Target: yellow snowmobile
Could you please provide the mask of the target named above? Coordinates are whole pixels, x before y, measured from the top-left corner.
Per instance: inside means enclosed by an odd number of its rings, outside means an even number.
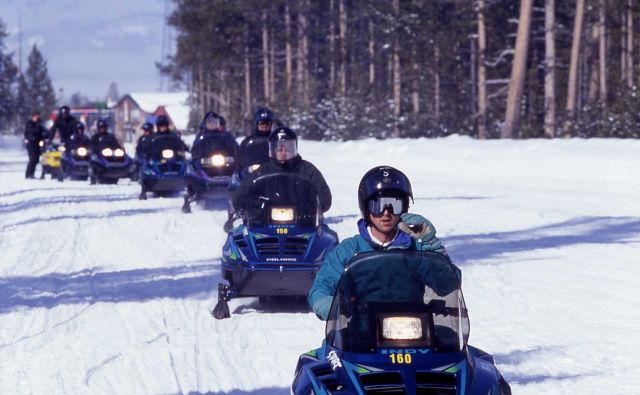
[[[51,143],[46,143],[41,140],[39,144],[42,150],[40,158],[40,163],[42,167],[41,177],[39,178],[44,179],[46,174],[50,174],[52,179],[55,178],[62,182],[64,177],[61,165],[61,158],[66,148],[61,144]]]

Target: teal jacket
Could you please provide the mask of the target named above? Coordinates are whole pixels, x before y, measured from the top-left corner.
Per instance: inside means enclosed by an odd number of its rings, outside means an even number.
[[[325,321],[339,280],[346,266],[352,257],[360,253],[382,250],[404,249],[422,251],[432,251],[446,254],[445,249],[435,235],[435,228],[430,224],[432,231],[424,237],[422,242],[418,243],[406,233],[399,231],[394,240],[388,245],[383,247],[372,240],[367,229],[365,222],[361,219],[358,223],[359,234],[345,239],[326,256],[318,272],[308,297],[309,304],[317,315]],[[458,269],[458,278],[462,277]]]

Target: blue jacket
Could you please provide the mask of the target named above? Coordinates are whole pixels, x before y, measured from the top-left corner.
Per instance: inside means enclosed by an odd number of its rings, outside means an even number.
[[[372,240],[364,220],[360,219],[358,223],[359,234],[345,239],[326,256],[317,274],[313,285],[310,291],[308,299],[309,304],[321,319],[326,319],[331,302],[336,290],[337,284],[348,262],[358,253],[369,252],[379,250],[408,249],[423,251],[433,251],[445,254],[445,249],[435,235],[435,228],[424,243],[418,243],[406,233],[399,230],[396,236],[389,245],[383,247]],[[457,277],[461,277],[460,272]]]

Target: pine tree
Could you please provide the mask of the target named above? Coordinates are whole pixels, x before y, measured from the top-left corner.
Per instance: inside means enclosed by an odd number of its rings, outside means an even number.
[[[28,59],[28,67],[25,73],[24,78],[19,81],[18,94],[18,99],[22,104],[21,112],[23,112],[23,118],[27,118],[24,115],[36,110],[42,114],[46,114],[53,110],[56,104],[56,100],[54,91],[51,80],[48,74],[47,64],[38,48],[34,43],[34,45]]]
[[[5,53],[5,48],[4,39],[8,36],[4,23],[0,19],[0,131],[6,131],[11,129],[15,116],[14,111],[15,99],[12,86],[14,84],[17,73],[17,69],[12,59],[12,54]]]

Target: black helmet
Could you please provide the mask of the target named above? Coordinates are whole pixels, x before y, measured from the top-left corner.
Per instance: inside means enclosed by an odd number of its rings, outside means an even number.
[[[202,129],[207,130],[213,131],[221,129],[220,128],[222,123],[221,121],[221,117],[216,113],[212,111],[210,111],[206,113],[204,117],[201,125]]]
[[[84,131],[85,129],[85,125],[81,122],[77,122],[75,126],[76,131],[79,130],[80,130]]]
[[[273,114],[271,110],[268,108],[264,107],[258,109],[255,114],[255,120],[256,124],[263,121],[270,123],[274,122],[273,121]]]
[[[104,128],[105,132],[108,128],[107,122],[104,120],[101,119],[97,121],[97,123],[96,127],[98,131],[103,130]]]
[[[163,115],[159,115],[156,119],[155,123],[157,128],[164,126],[168,128],[169,126],[169,120],[167,116]]]
[[[70,110],[69,106],[65,105],[64,105],[60,107],[58,112],[60,116],[68,116],[70,112]]]
[[[149,122],[145,122],[141,127],[142,130],[146,132],[153,132],[153,128],[154,128],[153,124]]]
[[[281,127],[271,131],[269,138],[269,147],[270,157],[280,161],[290,160],[291,159],[298,155],[297,144],[297,137],[294,131],[285,127]],[[278,151],[282,152],[281,157],[285,159],[278,159]]]
[[[366,172],[359,184],[358,191],[358,197],[359,207],[363,217],[367,222],[369,213],[368,204],[369,200],[378,196],[393,196],[401,198],[403,201],[402,213],[407,212],[409,205],[409,197],[413,202],[413,196],[410,182],[406,175],[400,171],[390,166],[377,166]],[[401,214],[393,212],[397,215]]]

